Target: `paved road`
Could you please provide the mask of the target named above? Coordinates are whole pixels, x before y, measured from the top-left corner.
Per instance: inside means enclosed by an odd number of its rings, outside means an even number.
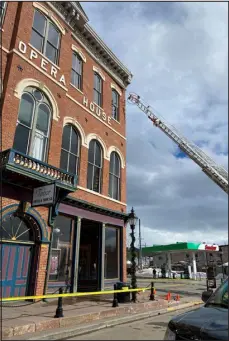
[[[83,335],[76,337],[70,338],[67,340],[163,340],[166,329],[169,321],[173,316],[178,315],[192,309],[188,308],[190,309],[181,310],[150,318],[145,319],[140,321],[135,321],[135,322],[117,326],[111,328],[103,329],[104,330],[94,332],[90,334]]]

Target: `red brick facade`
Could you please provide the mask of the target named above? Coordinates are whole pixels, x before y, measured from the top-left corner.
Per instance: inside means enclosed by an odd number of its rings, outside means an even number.
[[[76,36],[72,27],[62,18],[58,9],[46,3],[22,2],[8,2],[2,27],[2,150],[12,149],[19,108],[23,81],[27,80],[27,86],[33,86],[34,79],[41,90],[45,87],[53,98],[57,108],[53,112],[57,109],[51,122],[51,131],[49,141],[48,155],[46,163],[60,169],[60,160],[63,128],[66,123],[72,123],[78,130],[81,142],[80,151],[80,163],[78,177],[77,190],[69,194],[77,201],[79,199],[84,201],[121,214],[126,212],[126,146],[125,89],[128,84],[126,72],[119,69],[119,75],[108,65],[104,66]],[[55,65],[39,52],[30,43],[34,12],[35,8],[59,24],[65,31],[61,36],[61,40],[58,65]],[[88,145],[90,133],[103,144],[103,156],[102,187],[100,194],[87,189]],[[121,189],[119,201],[109,198],[109,157],[112,150],[117,150],[121,160]],[[82,52],[86,60],[83,64],[83,79],[82,92],[71,85],[72,53],[72,44]],[[35,293],[40,294],[44,292],[44,286],[47,269],[48,251],[48,244],[40,245],[38,272],[36,283]],[[104,75],[103,88],[103,105],[100,116],[96,115],[96,105],[92,103],[93,113],[89,106],[93,101],[94,68]],[[112,85],[120,92],[119,103],[119,122],[111,118],[112,106]],[[122,279],[126,280],[126,231],[123,227],[121,235],[123,249],[122,264],[123,272]],[[10,196],[3,198],[3,209],[10,205],[20,203],[20,191],[18,191],[18,200]],[[50,235],[50,227],[48,227],[48,207],[37,207],[36,210],[47,224],[47,228]],[[52,66],[57,70],[56,77],[52,73]],[[83,103],[88,100],[88,107]]]

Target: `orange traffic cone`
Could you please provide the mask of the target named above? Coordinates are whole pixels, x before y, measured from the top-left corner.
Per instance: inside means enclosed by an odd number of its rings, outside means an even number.
[[[170,292],[166,295],[165,300],[169,301],[171,298],[171,293]]]

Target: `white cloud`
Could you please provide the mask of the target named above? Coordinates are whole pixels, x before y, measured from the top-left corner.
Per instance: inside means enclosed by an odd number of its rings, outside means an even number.
[[[227,169],[228,160],[228,5],[223,3],[192,3],[185,2],[157,3],[153,2],[117,3],[113,2],[93,3],[81,3],[89,17],[91,25],[113,51],[134,74],[133,82],[127,90],[139,93],[146,103],[151,105],[171,123],[181,130],[186,137],[199,143],[205,152]],[[127,105],[127,195],[129,208],[133,205],[142,222],[144,239],[148,243],[166,243],[180,241],[202,241],[223,242],[228,237],[228,196],[206,176],[197,165],[187,158],[177,159],[174,155],[177,149],[176,145],[158,129],[152,126],[150,122],[135,106]]]

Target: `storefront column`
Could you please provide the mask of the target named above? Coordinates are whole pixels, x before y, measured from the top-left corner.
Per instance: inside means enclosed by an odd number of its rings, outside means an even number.
[[[101,248],[101,291],[104,290],[104,276],[105,270],[104,272],[105,262],[105,231],[106,225],[104,222],[102,225]]]
[[[197,273],[196,260],[195,256],[195,252],[192,253],[193,268],[193,276],[196,281]]]
[[[73,288],[73,292],[77,292],[78,277],[79,261],[80,242],[81,228],[81,217],[78,217],[77,220],[76,232],[75,241],[75,253],[74,270]]]

